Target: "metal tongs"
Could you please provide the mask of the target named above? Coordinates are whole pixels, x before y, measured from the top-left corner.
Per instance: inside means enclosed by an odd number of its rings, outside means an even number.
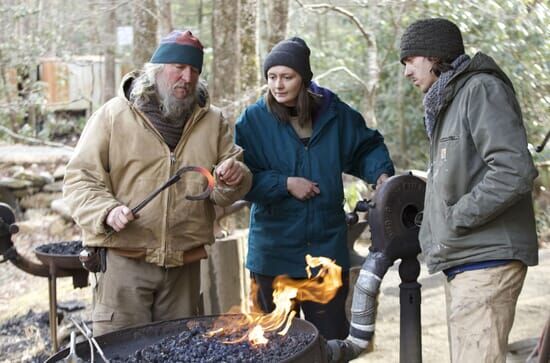
[[[206,168],[198,166],[184,166],[176,171],[175,175],[170,178],[170,179],[157,189],[154,191],[135,207],[131,209],[131,210],[135,217],[139,211],[143,208],[162,191],[179,181],[184,173],[189,172],[197,172],[203,175],[207,179],[208,183],[206,189],[201,193],[197,195],[191,196],[185,196],[186,199],[191,200],[203,200],[208,198],[214,188],[214,178],[210,172]]]
[[[90,363],[94,363],[94,346],[105,363],[109,363],[109,361],[106,357],[104,353],[94,337],[92,332],[89,328],[84,321],[81,322],[82,326],[76,322],[75,318],[70,318],[73,324],[81,333],[88,341],[90,348]],[[74,352],[73,344],[73,335],[71,335],[71,352]],[[76,353],[74,356],[76,357]]]

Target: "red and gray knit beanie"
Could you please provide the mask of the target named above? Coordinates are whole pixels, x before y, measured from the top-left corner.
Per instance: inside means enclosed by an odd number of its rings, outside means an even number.
[[[202,70],[203,60],[203,47],[199,39],[196,37],[188,30],[183,31],[179,30],[174,30],[162,39],[159,45],[151,58],[150,63],[165,64],[188,64],[198,69],[200,74]]]
[[[465,52],[461,33],[458,27],[449,20],[441,18],[432,18],[420,20],[408,26],[401,38],[400,53],[400,59],[402,64],[406,57],[413,56],[437,57],[445,62],[450,63]]]
[[[291,68],[300,74],[305,83],[307,84],[311,81],[313,74],[310,67],[310,62],[309,58],[310,54],[310,50],[304,40],[298,37],[294,37],[284,40],[275,45],[265,59],[263,68],[265,77],[267,80],[267,73],[270,68],[274,66],[281,65]]]

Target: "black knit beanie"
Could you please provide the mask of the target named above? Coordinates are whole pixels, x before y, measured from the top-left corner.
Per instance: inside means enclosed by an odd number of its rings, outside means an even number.
[[[400,60],[402,64],[406,57],[413,56],[436,57],[440,58],[445,62],[450,63],[459,56],[464,54],[464,48],[462,36],[460,30],[455,24],[448,20],[440,18],[432,18],[418,21],[408,26],[401,38],[400,53]]]
[[[298,37],[293,37],[282,41],[275,45],[265,59],[263,68],[265,77],[267,80],[267,73],[270,68],[274,66],[281,65],[289,67],[299,73],[307,85],[312,79],[313,74],[311,70],[309,58],[310,54],[310,50],[304,40]]]

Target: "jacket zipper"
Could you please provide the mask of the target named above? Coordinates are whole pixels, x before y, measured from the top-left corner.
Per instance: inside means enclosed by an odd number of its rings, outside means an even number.
[[[165,265],[168,254],[167,237],[167,233],[169,221],[170,207],[172,196],[174,192],[173,188],[167,188],[167,195],[165,209],[165,221],[163,229],[162,247],[163,255],[163,259],[162,264]],[[176,163],[176,157],[173,151],[170,151],[169,160],[169,177],[168,179],[172,177],[174,172],[174,167]]]
[[[310,227],[314,224],[310,223],[311,214],[311,210],[312,206],[311,205],[312,201],[311,199],[307,201],[306,206],[306,221],[308,228],[307,226],[306,233],[306,241],[307,247],[311,247],[311,234]],[[311,160],[309,154],[309,148],[311,141],[311,137],[308,143],[308,144],[304,146],[305,153],[304,154],[304,158],[306,158],[307,164],[307,172],[309,178],[311,175]]]

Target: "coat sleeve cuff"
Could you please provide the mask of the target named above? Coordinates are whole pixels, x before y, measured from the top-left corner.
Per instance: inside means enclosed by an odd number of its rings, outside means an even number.
[[[279,194],[283,197],[290,195],[287,188],[287,182],[288,176],[284,175],[279,175],[278,178],[278,190]]]

